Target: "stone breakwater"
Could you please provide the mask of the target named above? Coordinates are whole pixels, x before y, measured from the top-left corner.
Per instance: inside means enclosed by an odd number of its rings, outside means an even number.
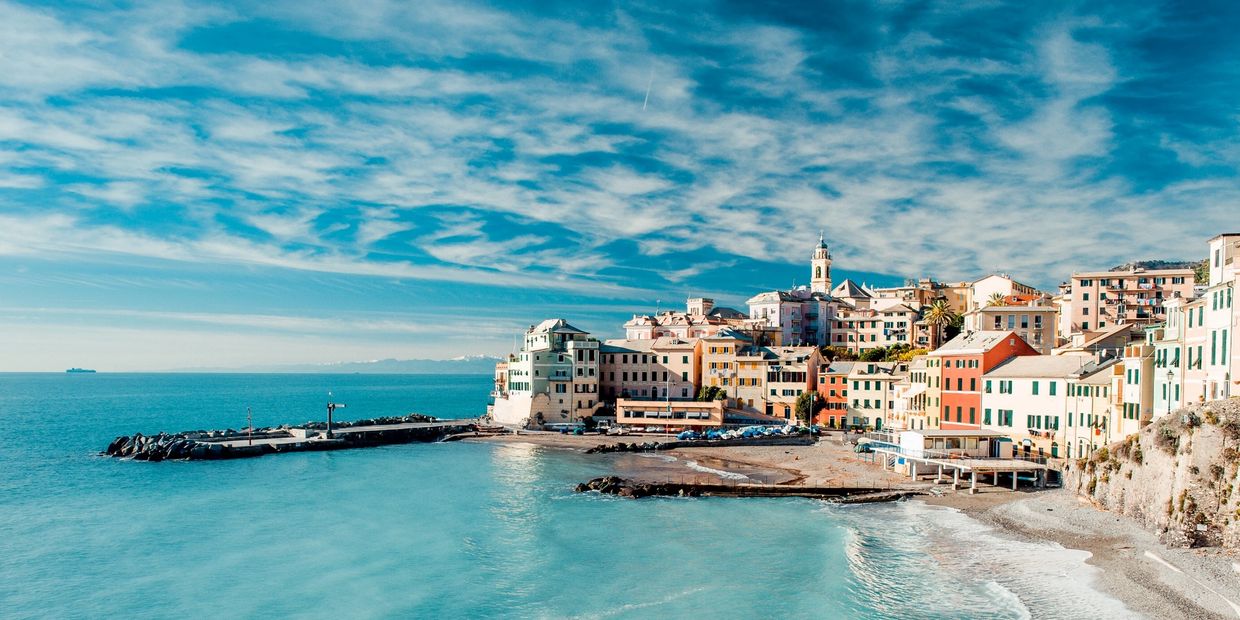
[[[255,429],[251,432],[232,430],[200,430],[169,434],[120,436],[113,440],[102,453],[107,456],[154,462],[169,460],[219,460],[253,457],[277,453],[334,450],[417,442],[433,442],[455,434],[476,431],[476,425],[469,420],[442,421],[426,416],[415,414],[404,417],[388,417],[333,424],[333,437],[325,437],[326,422],[312,422],[302,426],[285,426]]]
[[[775,446],[803,446],[816,444],[817,438],[808,434],[787,436],[769,436],[750,438],[742,438],[711,440],[682,440],[658,442],[650,441],[638,443],[631,443],[621,442],[596,446],[587,450],[587,454],[606,453],[629,453],[650,452],[692,447],[722,447],[770,445]]]
[[[730,484],[713,483],[645,482],[626,479],[616,476],[604,476],[575,486],[576,493],[595,492],[636,499],[650,497],[793,497],[823,499],[839,503],[867,503],[893,501],[925,493],[914,489],[890,489],[866,487],[817,487],[794,485]]]

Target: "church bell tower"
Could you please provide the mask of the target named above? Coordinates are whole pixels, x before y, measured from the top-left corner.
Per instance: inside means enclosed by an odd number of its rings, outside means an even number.
[[[830,269],[832,261],[829,248],[825,242],[821,230],[819,242],[814,251],[811,263],[811,291],[829,294],[832,286],[831,282]]]

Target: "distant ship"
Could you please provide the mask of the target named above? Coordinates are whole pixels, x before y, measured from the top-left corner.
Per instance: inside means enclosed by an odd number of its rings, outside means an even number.
[[[96,370],[92,369],[77,368],[71,368],[64,371],[67,373],[96,373]]]

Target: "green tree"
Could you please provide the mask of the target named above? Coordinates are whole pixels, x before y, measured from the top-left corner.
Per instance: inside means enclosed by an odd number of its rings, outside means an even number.
[[[931,333],[930,346],[931,350],[937,349],[942,343],[941,336],[958,316],[951,308],[945,299],[937,299],[926,308],[923,318]]]
[[[1206,284],[1209,280],[1209,259],[1206,259],[1197,264],[1194,268],[1195,283],[1200,284]]]
[[[830,345],[821,348],[822,353],[830,362],[839,361],[854,361],[859,358],[854,352],[844,347]]]
[[[811,391],[806,391],[799,395],[795,404],[795,412],[797,417],[802,423],[807,425],[812,423],[813,416],[826,407],[826,401],[821,395]]]
[[[726,395],[726,392],[719,386],[703,386],[700,390],[697,397],[697,401],[706,402],[723,399]]]
[[[886,357],[887,353],[887,349],[880,347],[876,348],[868,349],[862,352],[860,356],[860,361],[869,362],[876,362],[883,361]]]

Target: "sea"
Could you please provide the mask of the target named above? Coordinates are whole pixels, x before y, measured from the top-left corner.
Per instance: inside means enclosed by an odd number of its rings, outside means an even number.
[[[1097,574],[1082,552],[1017,539],[953,510],[914,502],[842,507],[808,499],[627,499],[572,492],[575,484],[609,472],[609,455],[595,456],[523,444],[451,443],[406,445],[214,462],[133,462],[98,455],[118,435],[245,427],[248,409],[256,427],[323,419],[328,398],[347,405],[335,417],[353,419],[420,413],[449,418],[476,416],[485,409],[491,377],[430,375],[100,374],[0,374],[0,618],[240,618],[273,617],[322,618],[1127,618],[1133,615],[1094,587]]]

